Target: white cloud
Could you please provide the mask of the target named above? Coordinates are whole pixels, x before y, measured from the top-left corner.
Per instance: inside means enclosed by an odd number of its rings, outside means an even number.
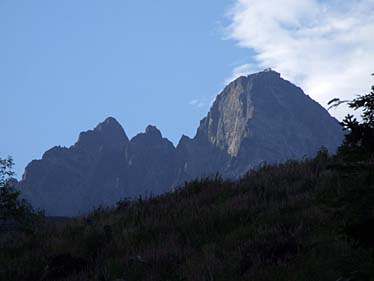
[[[307,94],[325,106],[330,99],[337,97],[344,99],[352,98],[358,94],[363,94],[368,92],[373,81],[370,75],[374,70],[374,0],[329,1],[307,0],[283,0],[269,1],[247,0],[236,0],[235,4],[229,12],[230,24],[227,37],[238,42],[240,47],[249,48],[255,51],[254,64],[246,64],[235,68],[231,79],[244,74],[248,74],[253,69],[262,69],[270,67],[281,73],[283,77],[301,86]],[[340,119],[346,114],[346,108],[330,112]]]

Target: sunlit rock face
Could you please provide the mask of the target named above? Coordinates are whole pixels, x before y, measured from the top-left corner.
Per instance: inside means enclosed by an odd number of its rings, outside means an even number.
[[[228,85],[220,95],[216,99],[211,109],[206,118],[203,119],[199,128],[196,138],[207,138],[209,142],[221,149],[226,151],[231,156],[237,156],[243,139],[249,136],[248,123],[253,117],[254,110],[253,103],[251,99],[253,86],[252,79],[248,79],[245,77],[241,77]]]
[[[88,212],[99,206],[110,206],[122,198],[127,197],[135,198],[141,195],[155,195],[168,191],[185,181],[200,177],[211,176],[218,173],[226,177],[235,178],[263,163],[272,163],[312,156],[323,146],[333,153],[342,141],[343,135],[340,125],[324,108],[305,94],[300,88],[285,80],[275,71],[268,70],[234,80],[218,95],[206,117],[202,120],[194,138],[183,136],[176,147],[164,137],[155,126],[148,126],[144,132],[129,140],[122,126],[113,118],[108,118],[92,130],[81,133],[77,142],[69,148],[55,147],[45,153],[41,160],[34,160],[26,168],[23,179],[18,185],[25,197],[30,200],[35,207],[45,209],[48,215],[75,215]]]

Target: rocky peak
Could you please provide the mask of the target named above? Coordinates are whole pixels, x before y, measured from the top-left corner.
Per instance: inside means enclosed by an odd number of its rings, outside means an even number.
[[[309,155],[318,145],[323,144],[332,151],[341,142],[340,128],[337,121],[322,107],[305,94],[301,89],[288,81],[283,79],[279,73],[270,69],[247,76],[242,76],[233,81],[218,95],[207,116],[201,122],[195,139],[202,143],[204,139],[232,157],[238,156],[243,146],[259,147],[266,143],[272,143],[272,147],[278,147],[282,151],[290,150],[283,158],[296,158],[306,151]],[[261,152],[263,156],[266,152]]]
[[[157,127],[152,125],[148,125],[145,130],[145,134],[151,136],[155,138],[162,138],[162,135],[160,131]]]
[[[236,156],[240,147],[241,140],[247,136],[248,136],[247,123],[253,117],[254,109],[251,98],[252,81],[253,77],[246,77],[242,76],[232,82],[224,89],[222,93],[218,95],[211,109],[206,118],[202,120],[197,135],[198,139],[204,138],[222,150],[226,151],[230,156]]]
[[[116,133],[120,135],[126,135],[122,127],[116,119],[112,117],[109,117],[104,120],[104,121],[100,123],[95,127],[94,131],[99,132],[107,132]]]
[[[175,157],[175,147],[167,138],[163,138],[161,133],[157,127],[149,125],[145,130],[145,132],[138,134],[132,138],[126,149],[125,156],[127,163],[128,175],[127,177],[130,183],[127,189],[130,194],[139,195],[139,190],[148,191],[155,194],[162,190],[165,191],[170,187],[175,179],[176,170]]]
[[[99,124],[92,130],[80,133],[79,138],[77,142],[74,146],[76,148],[90,149],[99,148],[108,148],[117,150],[122,148],[126,144],[130,141],[129,140],[124,130],[115,118],[109,117]]]
[[[253,74],[251,75],[258,76],[266,77],[268,78],[279,79],[281,78],[281,74],[274,70],[270,68],[269,68],[267,69],[266,69],[260,72]]]
[[[151,125],[147,126],[144,133],[140,133],[131,139],[130,143],[130,147],[133,149],[136,147],[140,147],[136,149],[142,149],[142,150],[157,146],[157,147],[162,146],[166,146],[172,148],[170,149],[174,149],[173,145],[168,139],[164,138],[163,137],[159,129],[155,126]]]
[[[191,142],[192,140],[191,138],[183,134],[177,145],[177,147],[182,147],[187,143]]]

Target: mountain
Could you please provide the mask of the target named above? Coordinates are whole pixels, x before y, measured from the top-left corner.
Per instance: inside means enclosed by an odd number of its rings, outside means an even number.
[[[125,194],[119,184],[124,172],[122,157],[128,144],[129,140],[120,124],[113,118],[108,118],[94,129],[81,133],[77,142],[69,148],[55,147],[45,152],[41,160],[34,160],[26,167],[25,172],[19,186],[27,199],[36,207],[45,209],[47,214],[58,215],[74,215],[83,210],[89,210],[94,206],[110,204]]]
[[[174,182],[176,171],[175,146],[167,139],[162,137],[161,132],[154,126],[148,126],[144,133],[139,134],[132,139],[127,147],[124,157],[127,167],[127,172],[128,188],[125,196],[136,197],[143,193],[156,194],[168,191]]]
[[[218,172],[225,177],[237,178],[248,170],[266,162],[271,163],[312,156],[323,146],[333,153],[343,140],[343,134],[339,123],[321,106],[304,93],[300,88],[281,78],[280,74],[270,69],[245,77],[240,77],[231,83],[218,95],[206,117],[202,120],[194,138],[183,136],[176,147],[162,135],[156,127],[148,126],[144,132],[129,140],[120,124],[113,118],[108,118],[94,129],[80,134],[78,142],[69,148],[55,147],[45,153],[41,160],[34,160],[26,168],[23,178],[18,186],[35,207],[45,209],[48,215],[75,215],[89,211],[95,207],[112,205],[121,198],[163,193],[183,182],[194,178],[213,175]]]
[[[280,74],[271,69],[245,77],[241,77],[230,83],[216,99],[207,117],[202,120],[196,136],[192,142],[198,147],[209,147],[217,152],[209,154],[212,161],[216,160],[217,154],[219,159],[225,158],[225,166],[218,160],[221,174],[233,177],[243,174],[247,170],[265,162],[271,163],[284,161],[288,159],[299,159],[305,156],[311,156],[323,146],[333,153],[341,143],[343,135],[340,124],[321,106],[304,93],[300,88],[281,78]],[[195,154],[188,156],[193,159],[191,163],[202,161],[200,154],[206,159],[207,155],[201,154],[198,150]],[[180,144],[180,149],[185,149],[186,142]]]

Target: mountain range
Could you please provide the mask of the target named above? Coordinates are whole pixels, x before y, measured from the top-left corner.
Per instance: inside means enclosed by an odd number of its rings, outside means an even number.
[[[282,78],[280,74],[272,70],[266,70],[252,75],[239,77],[228,85],[224,89],[216,98],[207,116],[201,121],[194,139],[183,135],[176,147],[154,126],[149,126],[141,133],[129,140],[122,126],[111,116],[91,130],[80,133],[78,141],[70,147],[55,147],[45,152],[41,160],[35,160],[28,164],[18,187],[25,198],[31,202],[34,207],[44,209],[47,215],[60,216],[73,216],[88,212],[99,206],[111,206],[122,198],[134,198],[160,194],[171,190],[184,182],[195,178],[214,175],[218,173],[227,178],[238,178],[246,172],[264,163],[273,163],[313,156],[323,146],[332,154],[343,141],[343,133],[339,122],[334,118],[320,105],[304,93],[302,89]]]

